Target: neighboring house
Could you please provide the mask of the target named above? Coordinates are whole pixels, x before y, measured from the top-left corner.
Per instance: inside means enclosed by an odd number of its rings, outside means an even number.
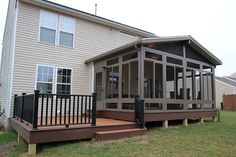
[[[233,75],[229,75],[231,76],[220,77],[216,77],[216,105],[217,108],[221,108],[221,103],[223,102],[223,98],[222,98],[224,94],[227,95],[232,94],[236,94],[236,77]]]
[[[58,141],[93,138],[101,139],[106,138],[123,137],[145,132],[145,122],[162,121],[164,127],[168,127],[168,120],[182,120],[186,126],[189,119],[199,119],[202,123],[204,117],[211,117],[216,119],[215,70],[216,66],[222,64],[220,60],[190,36],[166,37],[159,37],[152,33],[109,20],[44,0],[10,0],[3,42],[3,53],[1,71],[1,81],[0,94],[1,111],[5,111],[2,118],[6,122],[8,118],[10,126],[29,143],[29,154],[36,154],[36,143],[54,142]]]

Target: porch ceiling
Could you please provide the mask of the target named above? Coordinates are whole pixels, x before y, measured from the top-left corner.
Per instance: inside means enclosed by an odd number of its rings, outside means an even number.
[[[91,62],[99,60],[119,53],[125,50],[134,47],[132,48],[137,48],[137,46],[150,44],[165,43],[177,42],[186,41],[188,45],[194,49],[204,57],[208,60],[214,65],[221,65],[222,63],[220,59],[219,59],[204,47],[193,38],[194,37],[188,36],[171,36],[169,37],[163,37],[151,38],[147,38],[139,39],[130,43],[117,48],[104,53],[97,56],[91,58],[85,61],[86,64]]]

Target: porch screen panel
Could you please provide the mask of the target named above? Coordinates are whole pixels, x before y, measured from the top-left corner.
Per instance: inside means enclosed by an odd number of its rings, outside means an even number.
[[[191,99],[192,101],[193,97],[193,71],[188,69],[187,68],[186,74],[186,78],[187,76],[186,81],[187,81],[186,84],[187,85],[186,89],[187,99]]]
[[[176,99],[183,99],[183,68],[176,67],[175,71],[176,77],[176,91],[175,89],[176,93]]]
[[[161,64],[155,63],[155,98],[163,98],[163,65]]]
[[[134,95],[138,95],[138,63],[136,60],[135,62],[131,62],[130,65],[130,97],[133,98],[136,96]]]
[[[125,64],[123,65],[122,66],[122,98],[128,98],[129,96],[129,92],[128,94],[129,90],[129,64]]]
[[[102,100],[102,72],[98,72],[100,73],[96,73],[96,87],[97,99],[98,101]]]
[[[153,98],[153,62],[151,62],[145,61],[144,64],[144,97],[147,98]]]
[[[112,97],[111,93],[112,89],[112,78],[113,80],[112,68],[107,68],[106,71],[106,98],[111,98]]]
[[[175,87],[174,89],[175,85],[175,71],[173,66],[167,66],[166,71],[166,98],[175,99]]]
[[[201,76],[199,71],[195,71],[195,93],[196,95],[195,96],[196,100],[201,100]]]
[[[118,98],[118,94],[119,80],[119,67],[117,66],[115,67],[110,67],[106,69],[106,98]]]
[[[113,86],[112,90],[112,94],[113,98],[118,98],[119,89],[118,91],[119,83],[119,67],[117,66],[115,67],[113,67],[113,84],[112,88]]]
[[[203,96],[204,100],[208,100],[208,80],[207,73],[203,73]]]

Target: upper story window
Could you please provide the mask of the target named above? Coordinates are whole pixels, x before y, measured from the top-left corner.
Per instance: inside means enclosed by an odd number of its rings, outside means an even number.
[[[51,43],[51,44],[55,44],[56,40],[56,36],[57,24],[58,20],[57,22],[58,15],[56,14],[44,11],[41,11],[40,16],[40,42]]]
[[[65,16],[45,11],[41,11],[40,14],[40,34],[39,41],[41,42],[53,44],[63,46],[69,47],[73,47],[74,45],[75,25],[75,19],[70,17]]]

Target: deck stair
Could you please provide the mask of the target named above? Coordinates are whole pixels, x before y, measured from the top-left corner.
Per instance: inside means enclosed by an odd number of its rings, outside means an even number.
[[[133,127],[135,128],[123,129],[116,130],[106,131],[102,131],[96,132],[96,139],[100,141],[103,140],[107,140],[116,139],[128,137],[140,135],[142,135],[146,132],[146,128],[142,129],[141,129],[137,127]]]

